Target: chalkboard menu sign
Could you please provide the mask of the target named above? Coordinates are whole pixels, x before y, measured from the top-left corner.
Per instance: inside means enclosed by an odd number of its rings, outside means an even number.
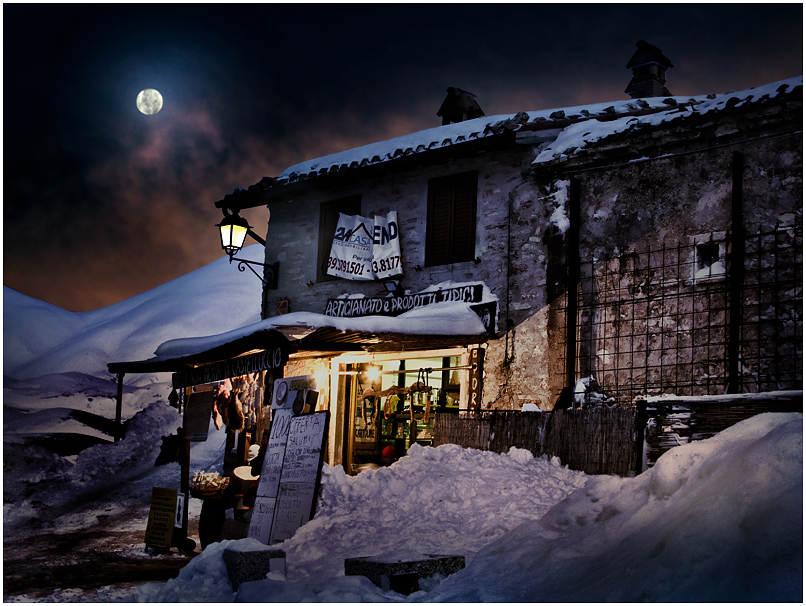
[[[274,418],[260,478],[248,536],[267,544],[277,543],[293,536],[297,529],[312,518],[315,506],[315,497],[319,482],[329,419],[329,412],[325,412],[296,416],[288,409],[274,410]]]

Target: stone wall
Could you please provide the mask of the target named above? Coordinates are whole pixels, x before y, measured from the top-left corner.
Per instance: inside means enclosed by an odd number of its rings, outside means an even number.
[[[565,382],[566,231],[568,227],[569,178],[580,181],[580,257],[584,261],[619,257],[639,248],[666,242],[675,244],[701,234],[730,231],[733,151],[741,151],[746,159],[743,183],[745,225],[802,222],[802,135],[770,136],[762,130],[747,132],[740,116],[712,124],[699,134],[679,126],[669,132],[655,131],[603,146],[587,167],[578,164],[535,172],[530,165],[537,152],[537,146],[514,146],[508,150],[385,174],[327,188],[314,181],[304,195],[272,204],[266,262],[280,261],[279,289],[264,292],[264,316],[273,316],[278,301],[288,300],[290,311],[324,312],[326,300],[344,294],[385,295],[381,283],[339,280],[316,283],[320,203],[360,193],[362,215],[398,213],[404,273],[401,287],[413,293],[442,282],[484,281],[499,300],[497,337],[487,344],[482,408],[519,409],[527,401],[551,411]],[[477,261],[434,267],[423,267],[428,179],[472,170],[479,171],[476,249]],[[643,150],[669,149],[669,156],[647,161],[634,157]],[[734,144],[710,145],[726,133],[733,137]]]

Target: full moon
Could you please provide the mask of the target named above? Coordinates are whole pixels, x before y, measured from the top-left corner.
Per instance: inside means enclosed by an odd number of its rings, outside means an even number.
[[[136,104],[138,108],[143,114],[150,115],[156,114],[162,108],[163,102],[162,95],[157,90],[148,88],[141,91],[138,95],[136,100]]]

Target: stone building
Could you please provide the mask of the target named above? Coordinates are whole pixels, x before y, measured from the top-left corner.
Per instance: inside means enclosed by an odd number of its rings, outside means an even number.
[[[712,315],[730,316],[730,284],[736,275],[733,240],[741,224],[745,251],[779,240],[765,255],[778,255],[779,295],[779,316],[797,315],[775,330],[787,336],[787,376],[780,385],[799,386],[800,325],[800,234],[802,199],[801,78],[735,93],[694,97],[654,98],[468,120],[303,163],[217,203],[233,211],[265,204],[272,210],[265,260],[280,263],[278,288],[264,290],[263,316],[274,316],[279,302],[292,311],[324,312],[328,299],[346,295],[376,297],[385,294],[381,282],[329,279],[322,265],[330,250],[336,210],[368,216],[398,212],[403,273],[399,284],[410,294],[444,283],[483,283],[498,303],[496,327],[485,344],[483,408],[519,408],[528,401],[547,411],[554,406],[563,387],[582,377],[593,376],[601,387],[617,384],[605,377],[609,367],[642,371],[629,383],[632,396],[642,393],[641,380],[657,387],[694,388],[697,380],[650,381],[665,357],[652,352],[670,349],[656,335],[655,325],[675,330],[675,366],[692,365],[691,350],[706,345],[694,325],[701,320],[683,307],[705,309],[696,292],[707,294]],[[570,382],[567,373],[567,289],[580,282],[576,327],[576,371]],[[626,322],[605,318],[614,308],[593,298],[625,300],[632,306],[630,331],[642,338],[601,341]],[[759,296],[758,288],[741,296],[745,341],[754,329],[750,306]],[[722,368],[705,391],[728,389],[727,346],[720,341]],[[649,310],[662,289],[670,291],[673,269],[678,290],[666,297],[681,309]],[[443,190],[453,206],[437,218],[436,200]],[[619,293],[604,293],[603,274],[618,281]],[[765,280],[747,258],[746,280]],[[757,351],[744,362],[743,378],[752,375],[748,361],[770,357]],[[767,380],[752,386],[744,380],[745,390],[768,390],[772,384]],[[454,235],[452,226],[469,217],[472,226]],[[626,363],[624,352],[645,360]],[[696,277],[706,265],[714,275]],[[691,371],[714,375],[715,368]],[[439,234],[431,222],[443,221]],[[731,330],[723,317],[720,331]],[[450,237],[452,244],[433,252]],[[656,260],[664,246],[667,259]]]
[[[243,209],[267,206],[270,212],[266,233],[262,323],[219,337],[218,346],[235,356],[259,350],[261,334],[281,335],[290,342],[282,376],[317,376],[319,408],[332,413],[327,461],[347,468],[378,460],[389,447],[400,457],[413,442],[430,443],[434,411],[554,409],[557,405],[629,405],[636,397],[667,393],[694,395],[802,389],[802,76],[738,92],[689,97],[666,95],[664,71],[672,65],[656,47],[639,42],[632,67],[631,99],[566,108],[485,116],[472,94],[452,87],[440,111],[442,126],[303,162],[224,197],[215,204],[232,220]],[[351,278],[366,278],[356,261],[333,257],[334,242],[398,242],[399,253],[375,260],[378,279],[348,279],[331,275],[335,268]],[[364,219],[361,232],[343,227],[339,220]],[[267,377],[265,402],[271,399],[271,380]]]

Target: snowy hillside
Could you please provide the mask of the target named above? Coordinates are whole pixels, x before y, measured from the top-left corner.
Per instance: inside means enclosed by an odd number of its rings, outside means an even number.
[[[4,376],[22,379],[72,371],[99,377],[108,377],[107,363],[151,358],[160,344],[169,339],[217,334],[260,320],[261,283],[250,271],[240,272],[224,256],[209,265],[138,295],[102,309],[86,312],[69,312],[3,286],[3,322],[4,326],[3,369]],[[262,262],[262,245],[251,245],[239,254],[244,258]]]

